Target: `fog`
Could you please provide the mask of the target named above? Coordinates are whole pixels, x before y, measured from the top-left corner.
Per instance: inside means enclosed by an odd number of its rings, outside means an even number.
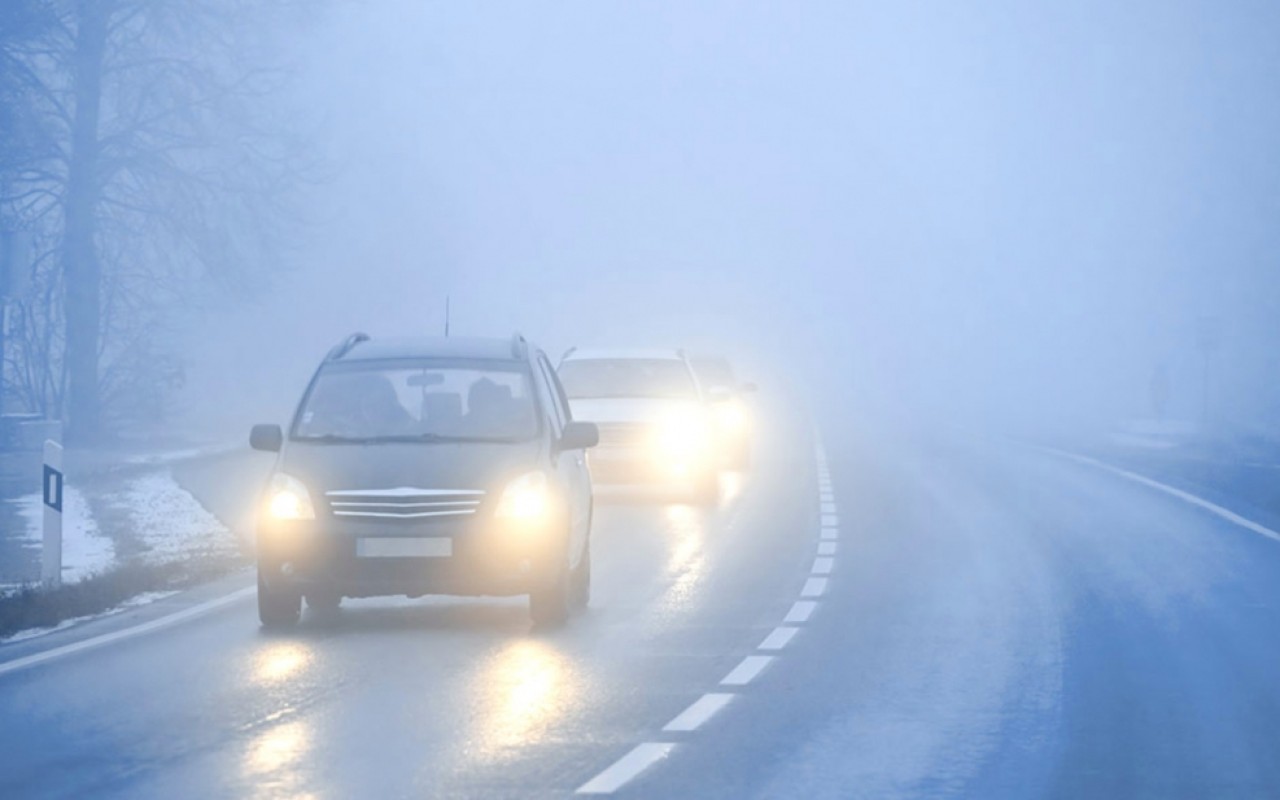
[[[1276,422],[1277,235],[1280,122],[1280,9],[1263,2],[889,3],[452,4],[381,0],[333,4],[291,37],[296,64],[295,106],[328,170],[305,194],[306,236],[295,247],[296,262],[252,299],[193,318],[182,336],[189,360],[183,420],[213,429],[283,417],[324,350],[353,329],[381,335],[442,332],[447,295],[456,334],[525,333],[554,355],[574,344],[663,344],[727,350],[767,387],[803,388],[817,409],[859,412],[871,420],[957,423],[1018,431],[1087,429],[1154,415],[1152,385],[1158,369],[1169,376],[1168,418],[1202,421],[1203,338],[1211,337],[1209,423],[1219,428],[1254,432]]]

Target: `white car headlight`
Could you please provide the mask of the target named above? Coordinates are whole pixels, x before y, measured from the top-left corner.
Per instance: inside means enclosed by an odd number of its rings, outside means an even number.
[[[716,404],[715,411],[717,422],[721,430],[734,434],[742,432],[748,426],[748,415],[744,404],[736,399],[731,399]]]
[[[311,520],[315,518],[314,506],[307,488],[300,480],[283,473],[275,473],[270,482],[267,495],[267,509],[270,517],[277,520]]]
[[[653,445],[656,457],[681,461],[700,458],[705,455],[709,445],[706,421],[700,414],[690,412],[673,414],[660,420],[655,427],[653,434]]]
[[[539,521],[545,519],[551,511],[552,503],[552,490],[545,472],[533,471],[524,474],[509,483],[503,491],[494,513],[499,518],[523,521]]]

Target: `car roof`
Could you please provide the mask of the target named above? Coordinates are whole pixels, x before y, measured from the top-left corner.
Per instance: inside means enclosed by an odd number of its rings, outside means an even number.
[[[563,361],[584,360],[624,360],[637,359],[684,360],[683,352],[674,348],[575,348],[565,355]]]
[[[407,358],[457,358],[487,360],[526,361],[523,338],[458,337],[426,337],[371,339],[358,342],[345,352],[330,360],[345,362]]]

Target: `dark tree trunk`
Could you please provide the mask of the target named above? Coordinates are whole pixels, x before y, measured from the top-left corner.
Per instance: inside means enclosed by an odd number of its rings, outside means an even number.
[[[99,129],[102,71],[112,0],[76,0],[77,25],[73,72],[75,102],[68,175],[62,260],[65,280],[66,356],[69,371],[68,440],[78,442],[95,440],[102,434],[99,383],[99,354],[101,329],[101,273],[96,241],[98,204],[101,188],[99,170]]]

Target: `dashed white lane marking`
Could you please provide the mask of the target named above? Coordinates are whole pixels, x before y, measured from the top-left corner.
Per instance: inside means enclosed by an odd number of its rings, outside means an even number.
[[[577,795],[612,794],[653,766],[669,757],[678,745],[666,742],[646,742],[639,745],[576,790]],[[815,452],[818,469],[819,496],[821,523],[818,556],[814,562],[812,571],[816,576],[831,572],[836,546],[838,519],[832,485],[823,449],[819,446]],[[669,733],[694,732],[732,702],[736,693],[706,693],[664,726],[662,730]],[[772,655],[752,655],[744,658],[720,683],[725,686],[745,686],[759,676],[776,658]],[[785,624],[772,630],[756,649],[765,651],[780,651],[790,643],[799,629]],[[784,619],[784,623],[803,623],[808,621],[818,606],[815,600],[799,600],[794,602]],[[823,577],[809,577],[801,591],[801,597],[819,597],[827,591],[828,579]]]
[[[576,794],[612,794],[643,772],[659,762],[665,760],[677,746],[673,743],[647,742],[638,745],[617,761],[576,790]]]
[[[787,646],[798,631],[798,628],[781,626],[776,628],[762,641],[758,647],[759,650],[774,651],[781,650]]]
[[[30,655],[0,664],[0,675],[18,671],[67,656],[139,636],[172,626],[230,604],[256,593],[256,586],[242,588],[231,593],[145,623]]]
[[[784,619],[784,623],[803,623],[808,621],[817,607],[817,603],[813,601],[800,600],[795,602]]]
[[[801,597],[809,598],[822,596],[826,591],[828,582],[828,578],[810,577],[806,582],[801,591]]]
[[[773,660],[774,656],[766,656],[752,655],[744,658],[742,662],[721,680],[721,684],[728,686],[744,686],[753,681]]]
[[[706,693],[662,728],[666,732],[688,732],[696,730],[731,702],[737,695],[725,693]]]
[[[1138,474],[1124,470],[1085,456],[1050,448],[1042,448],[1047,452],[1097,468],[1164,493],[1209,512],[1227,521],[1252,532],[1276,541],[1280,541],[1280,533],[1197,496]]]

